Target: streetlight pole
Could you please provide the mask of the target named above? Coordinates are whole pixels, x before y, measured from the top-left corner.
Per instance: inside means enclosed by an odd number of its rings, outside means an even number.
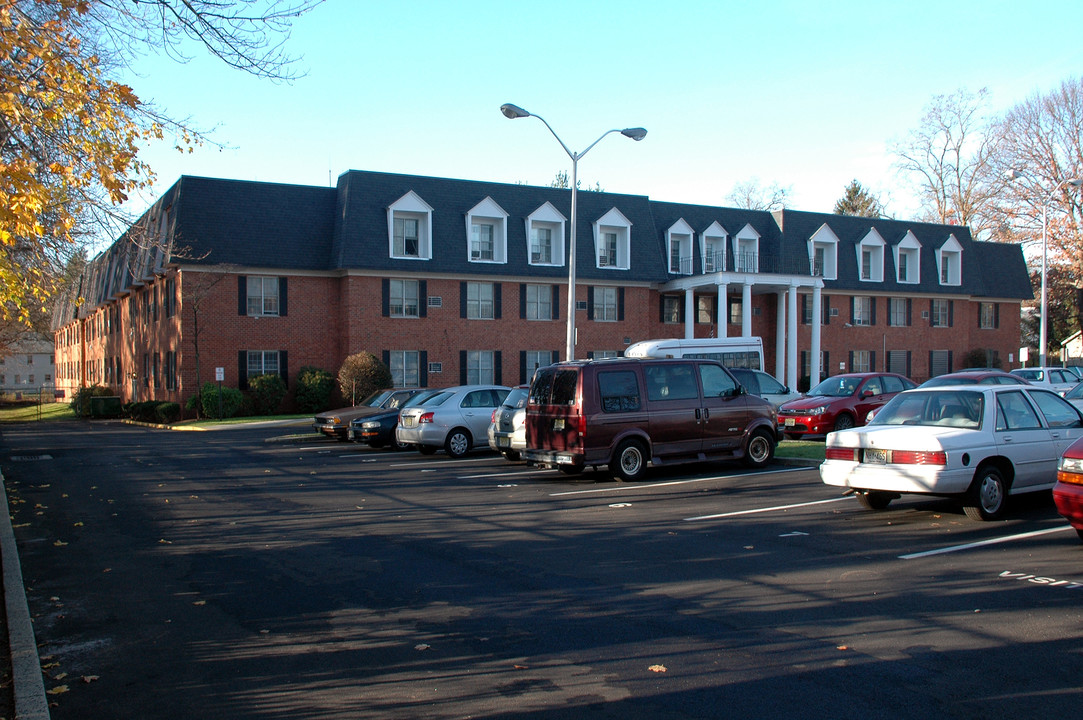
[[[515,105],[509,103],[501,106],[500,110],[508,119],[516,119],[526,117],[534,117],[542,121],[567,154],[572,161],[571,190],[571,211],[568,253],[568,292],[566,345],[565,360],[574,360],[575,334],[576,280],[576,238],[577,216],[577,165],[579,160],[607,135],[617,132],[636,141],[642,140],[648,132],[642,128],[629,128],[608,130],[581,152],[576,153],[570,150],[545,119],[538,115],[529,112]]]
[[[1057,192],[1067,185],[1077,188],[1083,186],[1083,180],[1073,177],[1062,181],[1055,186],[1045,199],[1042,205],[1042,253],[1040,303],[1039,367],[1047,367],[1048,307],[1047,276],[1047,214],[1048,206]],[[1017,170],[1009,170],[1006,174],[1007,180],[1015,180],[1024,174]]]

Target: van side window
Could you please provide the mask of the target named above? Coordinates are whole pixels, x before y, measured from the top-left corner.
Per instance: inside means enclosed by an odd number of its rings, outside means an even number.
[[[640,400],[640,394],[635,373],[630,371],[621,371],[617,372],[598,372],[598,383],[603,412],[609,413],[638,411],[641,405]]]
[[[648,365],[643,368],[648,388],[648,399],[652,401],[698,399],[699,392],[691,363],[668,363],[656,365]]]
[[[722,368],[716,365],[704,364],[699,366],[704,398],[731,396],[736,388],[736,384],[732,377]]]

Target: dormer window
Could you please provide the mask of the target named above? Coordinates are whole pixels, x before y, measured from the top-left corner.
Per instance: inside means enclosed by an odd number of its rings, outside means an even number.
[[[704,273],[708,273],[724,271],[726,266],[726,244],[727,234],[725,230],[718,222],[714,222],[711,226],[700,235],[701,248],[700,247]]]
[[[735,268],[737,272],[754,273],[758,272],[758,266],[759,234],[748,224],[737,233],[735,240]]]
[[[692,245],[693,229],[682,219],[669,228],[666,232],[669,255],[669,273],[690,275],[692,271]]]
[[[912,232],[908,231],[905,237],[894,248],[897,277],[897,282],[907,284],[916,284],[920,282],[920,244]]]
[[[565,218],[549,203],[547,202],[526,218],[526,231],[528,259],[530,265],[564,265]]]
[[[937,261],[940,284],[947,286],[956,286],[961,285],[961,259],[962,247],[952,234],[937,253]]]
[[[429,260],[432,256],[431,227],[432,208],[411,190],[388,208],[389,253],[392,258]]]
[[[876,230],[872,228],[857,246],[857,255],[859,271],[859,280],[867,282],[883,282],[884,248],[885,242]]]
[[[472,262],[489,262],[502,263],[506,262],[506,227],[508,214],[491,198],[488,197],[468,212],[466,216],[466,222],[469,241],[469,254],[468,259]]]
[[[626,270],[630,268],[630,236],[631,222],[617,209],[613,208],[594,223],[594,231],[597,267]]]
[[[827,224],[823,224],[811,237],[808,242],[808,247],[811,275],[828,280],[837,280],[837,249],[839,241],[837,237]]]

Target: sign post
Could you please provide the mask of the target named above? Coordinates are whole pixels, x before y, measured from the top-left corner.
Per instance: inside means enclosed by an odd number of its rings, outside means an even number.
[[[218,418],[222,420],[223,410],[222,383],[224,380],[224,367],[215,367],[215,378],[218,385]]]

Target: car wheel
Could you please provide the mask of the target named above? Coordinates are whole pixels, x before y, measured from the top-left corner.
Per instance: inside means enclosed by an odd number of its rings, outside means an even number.
[[[437,449],[435,446],[423,445],[418,445],[417,448],[420,453],[424,455],[431,455],[435,453]]]
[[[613,461],[609,465],[610,472],[621,480],[628,482],[641,479],[646,474],[647,458],[646,450],[641,442],[634,440],[626,440],[617,447]]]
[[[520,460],[520,454],[518,451],[508,450],[501,453],[505,459],[512,462],[516,462]]]
[[[834,425],[834,430],[837,431],[853,428],[855,424],[853,416],[843,413],[838,416]]]
[[[886,509],[892,500],[899,496],[895,494],[881,491],[859,491],[857,494],[858,503],[864,508],[873,511],[880,511]]]
[[[411,449],[412,446],[408,443],[400,442],[396,439],[392,441],[392,447],[394,450],[403,451]]]
[[[449,432],[445,441],[444,448],[447,455],[453,458],[461,458],[471,450],[472,442],[469,432],[463,428],[455,428]]]
[[[757,468],[764,467],[772,460],[775,449],[775,442],[773,437],[763,430],[757,430],[752,433],[746,446],[743,460],[746,467]]]
[[[966,516],[974,520],[994,520],[999,518],[1004,512],[1008,490],[1008,486],[1001,471],[993,465],[987,465],[979,468],[964,503],[964,509]]]

